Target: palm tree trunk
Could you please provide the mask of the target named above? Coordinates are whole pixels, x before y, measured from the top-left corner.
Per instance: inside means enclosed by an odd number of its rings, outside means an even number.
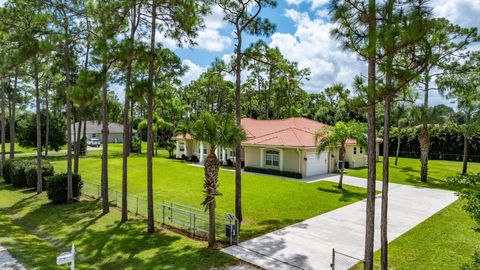
[[[428,178],[428,161],[430,145],[430,141],[428,127],[427,118],[429,102],[429,71],[427,68],[425,76],[424,103],[424,110],[422,113],[426,114],[422,118],[423,123],[421,129],[419,136],[421,155],[420,159],[421,161],[421,182],[427,182]]]
[[[12,92],[12,96],[10,120],[9,126],[10,140],[10,159],[13,160],[15,155],[15,130],[16,110],[17,93],[18,77],[18,68],[15,69],[14,86]]]
[[[108,73],[107,68],[104,62],[102,69],[104,73],[104,79],[102,91],[102,159],[101,182],[102,210],[104,214],[109,213],[109,207],[108,184],[108,137],[109,135],[108,120]]]
[[[399,165],[398,164],[398,159],[400,150],[401,142],[401,125],[400,120],[397,120],[397,145],[395,161],[395,166]]]
[[[67,129],[67,200],[70,204],[73,200],[73,192],[72,169],[72,127],[71,123],[72,115],[71,103],[69,97],[65,93],[66,101],[66,107]],[[68,40],[69,33],[68,32],[68,17],[65,21],[64,28],[65,33],[64,42],[64,55],[67,60],[70,56],[70,50]],[[65,89],[69,89],[71,80],[70,67],[70,61],[65,61]]]
[[[365,270],[373,270],[374,231],[375,209],[376,163],[376,143],[375,120],[375,105],[376,61],[376,0],[368,0],[368,20],[369,24],[368,29],[368,44],[369,48],[368,55],[368,89],[369,93],[368,98],[368,142],[368,170],[367,191],[366,214],[365,253],[364,251]]]
[[[49,88],[45,89],[45,109],[46,113],[45,122],[45,159],[48,159],[48,155],[49,139],[49,96],[48,89]]]
[[[235,74],[236,78],[235,85],[235,102],[236,124],[239,127],[241,127],[241,68],[242,54],[241,50],[242,44],[242,35],[238,26],[237,25],[236,32],[237,42],[236,49],[236,53]],[[235,214],[238,221],[240,225],[243,219],[242,210],[242,189],[241,168],[242,148],[240,139],[236,141],[236,148],[235,177]]]
[[[344,164],[343,160],[339,162],[340,168],[340,177],[339,181],[338,186],[339,189],[343,189],[343,184],[344,168]]]
[[[152,0],[151,36],[150,45],[150,51],[149,70],[148,79],[149,87],[147,97],[147,166],[147,197],[148,212],[147,214],[148,224],[147,228],[149,234],[154,232],[154,220],[153,197],[153,166],[152,162],[153,156],[153,98],[154,78],[155,56],[155,42],[156,28],[157,10],[156,12],[157,4],[157,0]]]
[[[208,246],[210,248],[214,248],[216,240],[215,237],[215,217],[216,201],[218,181],[219,163],[218,159],[215,153],[215,147],[211,143],[211,148],[209,154],[205,160],[204,167],[205,184],[204,182],[205,193],[207,195],[203,204],[207,204],[209,211],[209,223]]]

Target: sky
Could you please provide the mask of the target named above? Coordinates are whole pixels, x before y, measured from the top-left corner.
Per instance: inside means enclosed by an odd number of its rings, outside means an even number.
[[[329,18],[328,9],[329,0],[278,0],[277,7],[262,11],[261,16],[270,19],[276,26],[276,31],[269,37],[261,37],[272,47],[278,47],[282,53],[288,60],[298,62],[300,68],[309,68],[311,72],[310,80],[305,82],[304,89],[310,93],[318,93],[335,83],[341,83],[350,88],[353,79],[357,74],[365,75],[367,67],[365,62],[358,59],[354,53],[342,50],[338,41],[331,37],[330,32],[333,26]],[[182,83],[187,84],[200,76],[216,58],[227,59],[234,53],[233,27],[224,21],[222,11],[217,7],[213,7],[211,13],[204,18],[205,28],[200,31],[196,40],[197,45],[193,48],[179,48],[171,39],[160,37],[157,41],[171,49],[180,56],[184,65],[188,67],[188,71],[182,78]],[[480,0],[430,0],[434,15],[440,17],[444,17],[454,23],[464,27],[480,27]],[[453,103],[444,99],[435,91],[430,91],[430,101],[432,105]],[[245,36],[243,48],[247,48],[249,44],[256,41],[260,37]],[[121,100],[124,98],[123,87],[112,85]],[[475,45],[474,49],[480,49],[480,45]],[[0,5],[6,1],[0,0]]]
[[[276,8],[263,11],[261,16],[269,19],[276,24],[276,30],[269,38],[261,37],[272,47],[278,47],[284,56],[291,61],[297,61],[300,68],[310,68],[311,72],[310,80],[305,82],[304,88],[307,92],[316,93],[335,83],[342,83],[349,88],[354,77],[359,74],[366,74],[366,63],[358,59],[354,53],[342,50],[338,41],[331,37],[330,32],[333,26],[329,19],[328,8],[328,0],[279,0]],[[205,28],[198,33],[197,46],[193,48],[179,48],[167,39],[162,41],[166,46],[172,49],[181,57],[183,64],[190,68],[182,79],[182,83],[186,84],[195,79],[217,58],[228,59],[234,50],[233,28],[223,20],[222,11],[218,8],[214,7],[211,14],[205,17]],[[480,0],[430,0],[435,16],[447,18],[452,22],[465,27],[480,27]],[[439,96],[435,90],[430,92],[431,105],[452,103]],[[245,40],[244,48],[260,38],[249,36]]]

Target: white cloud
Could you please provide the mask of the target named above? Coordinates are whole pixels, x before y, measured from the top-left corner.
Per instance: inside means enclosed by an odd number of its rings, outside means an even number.
[[[310,80],[305,82],[305,89],[309,92],[319,92],[337,82],[350,86],[354,76],[366,72],[366,62],[359,61],[354,53],[343,50],[340,43],[330,36],[330,32],[334,25],[319,18],[313,19],[306,13],[301,13],[291,9],[285,11],[285,16],[291,19],[295,24],[297,28],[294,34],[286,33],[276,33],[272,35],[272,39],[270,46],[279,48],[282,53],[289,60],[298,62],[300,68],[310,68],[311,72]]]
[[[206,67],[203,67],[198,65],[194,63],[190,60],[186,59],[182,61],[182,65],[189,67],[187,71],[181,79],[182,85],[186,85],[195,80],[205,71],[206,71]]]
[[[434,14],[439,17],[444,17],[456,24],[460,25],[464,27],[480,27],[480,0],[432,0],[430,4],[433,8]]]
[[[229,36],[225,36],[220,33],[220,29],[222,29],[226,24],[223,19],[223,13],[219,6],[212,6],[212,12],[204,18],[205,28],[200,31],[196,40],[199,48],[204,49],[211,52],[221,52],[232,44],[232,40]]]

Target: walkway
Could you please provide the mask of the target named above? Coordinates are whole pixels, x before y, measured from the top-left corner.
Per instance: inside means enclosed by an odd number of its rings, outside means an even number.
[[[17,262],[15,258],[13,258],[10,254],[4,247],[0,246],[0,269],[5,270],[23,270],[26,268],[18,262]]]
[[[310,269],[329,270],[330,266],[333,248],[338,251],[362,259],[364,250],[365,217],[366,201],[363,200],[301,222],[250,240],[241,243],[237,246],[233,246],[223,249],[224,252],[248,262],[266,269]],[[447,206],[454,202],[457,198],[454,192],[449,191],[409,186],[391,183],[389,195],[389,223],[388,232],[390,241],[395,239]],[[381,196],[377,194],[376,203],[375,228],[375,250],[380,249],[380,220]],[[361,187],[366,187],[366,179],[344,176],[344,184]],[[343,265],[337,264],[335,270],[347,269],[356,263],[350,260],[343,260]],[[327,181],[338,182],[338,175],[326,175],[309,181],[322,179]],[[381,183],[377,181],[377,189],[381,191]]]

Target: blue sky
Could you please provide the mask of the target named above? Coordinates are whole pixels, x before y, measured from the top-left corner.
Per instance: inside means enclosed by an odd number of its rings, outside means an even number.
[[[271,47],[278,47],[287,59],[298,62],[301,68],[310,68],[312,72],[310,80],[305,83],[304,89],[309,92],[319,92],[331,85],[338,82],[350,86],[354,75],[366,74],[366,63],[358,60],[355,54],[342,50],[338,42],[331,37],[329,33],[333,26],[329,19],[328,12],[328,0],[281,0],[275,9],[267,9],[262,12],[262,17],[266,17],[276,24],[276,30],[274,34],[267,38],[262,37]],[[189,69],[182,82],[187,83],[196,78],[204,71],[215,58],[227,58],[233,53],[235,40],[232,35],[232,27],[222,20],[222,14],[220,9],[214,8],[211,14],[205,18],[205,29],[200,32],[197,41],[198,45],[194,48],[178,48],[171,42],[165,41],[166,46],[172,48],[182,59],[185,64]],[[480,0],[430,0],[435,16],[445,17],[455,23],[465,27],[480,26]],[[431,91],[431,104],[450,103],[439,96],[435,91]],[[249,43],[253,42],[259,38],[250,36],[245,38],[243,48],[247,48]]]

